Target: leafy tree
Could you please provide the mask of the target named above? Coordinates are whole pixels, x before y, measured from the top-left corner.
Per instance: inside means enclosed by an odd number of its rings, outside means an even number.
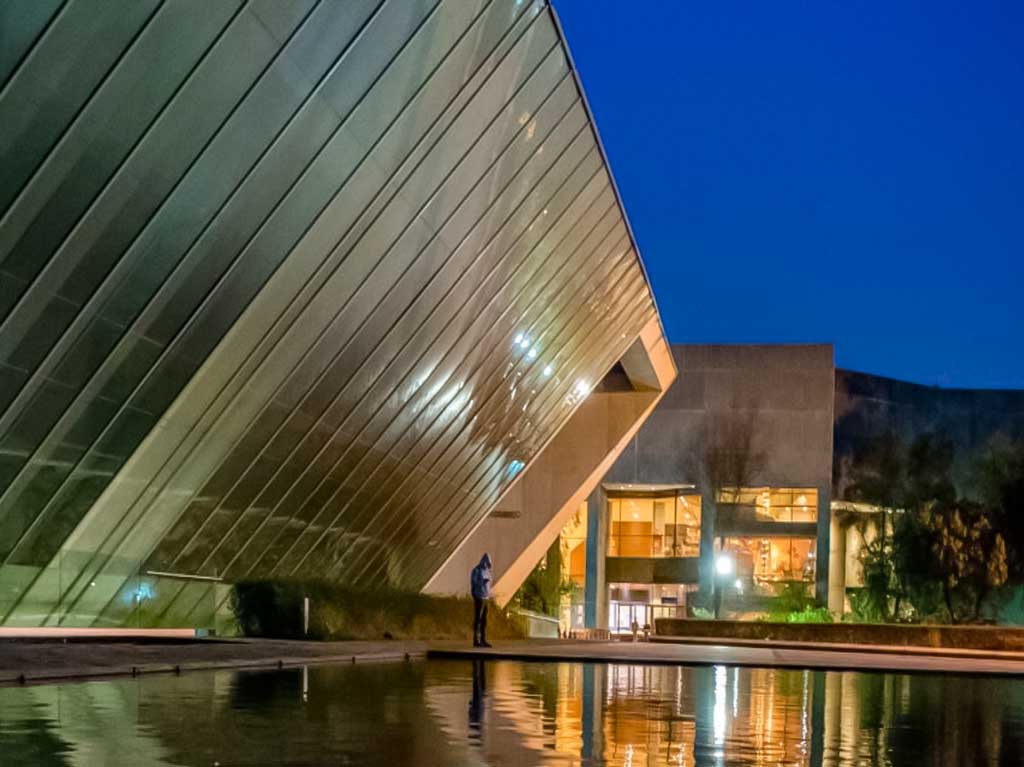
[[[717,498],[733,496],[734,502],[743,488],[752,484],[754,480],[763,470],[768,456],[760,447],[760,409],[756,403],[749,403],[745,406],[736,403],[729,412],[718,412],[711,416],[705,424],[703,467],[705,479]]]
[[[964,501],[951,502],[931,502],[921,515],[922,527],[930,535],[933,573],[941,585],[944,602],[951,622],[956,623],[963,617],[963,606],[966,602],[973,609],[968,617],[978,620],[984,600],[990,591],[1006,583],[1008,574],[1006,545],[1002,535],[996,531],[982,506]]]
[[[856,611],[861,619],[890,621],[911,616],[921,617],[935,612],[941,597],[932,564],[931,536],[925,528],[924,513],[935,502],[950,504],[956,500],[956,490],[951,478],[954,458],[953,443],[946,438],[930,434],[922,435],[907,447],[891,431],[863,447],[856,456],[851,471],[850,498],[876,506],[879,510],[876,538],[868,539],[866,522],[860,526],[866,541],[861,553],[864,586],[856,599]]]
[[[930,539],[924,528],[924,515],[933,503],[952,504],[956,502],[957,494],[952,478],[955,451],[951,439],[927,433],[915,440],[906,450],[905,476],[902,485],[902,497],[899,502],[902,512],[895,515],[893,523],[893,566],[901,600],[906,600],[917,616],[931,615],[938,610],[941,594],[931,566]]]
[[[1018,582],[1024,580],[1024,441],[1012,441],[1004,436],[995,436],[985,447],[972,466],[973,488],[979,500],[989,510],[992,523],[1003,535],[1007,547],[1008,565],[1011,579]]]
[[[512,599],[512,603],[520,608],[551,616],[557,617],[563,593],[570,592],[574,587],[572,581],[562,581],[562,557],[560,540],[556,539],[545,555],[523,583]]]
[[[860,555],[864,584],[860,597],[860,611],[889,621],[899,614],[903,591],[895,564],[903,558],[895,552],[895,516],[906,494],[906,449],[893,432],[888,432],[857,450],[851,469],[851,481],[848,491],[850,499],[871,504],[879,509],[879,519],[876,528],[877,535],[872,539],[866,537],[866,524],[861,524],[861,531],[866,539]]]

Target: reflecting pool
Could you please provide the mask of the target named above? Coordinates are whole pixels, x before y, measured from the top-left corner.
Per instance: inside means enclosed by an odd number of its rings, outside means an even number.
[[[431,661],[374,665],[319,666],[270,672],[209,672],[56,685],[0,688],[0,763],[5,765],[388,765],[1024,765],[1024,680],[975,677],[868,674],[743,668]]]

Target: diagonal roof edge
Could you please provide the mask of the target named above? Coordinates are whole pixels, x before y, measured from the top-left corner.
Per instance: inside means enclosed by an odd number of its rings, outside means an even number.
[[[573,79],[586,113],[588,120],[610,180],[617,204],[626,226],[628,234],[647,284],[663,336],[670,344],[651,279],[644,260],[618,184],[595,118],[580,77],[565,31],[553,2],[549,1],[546,8],[551,17],[560,42],[566,56]]]

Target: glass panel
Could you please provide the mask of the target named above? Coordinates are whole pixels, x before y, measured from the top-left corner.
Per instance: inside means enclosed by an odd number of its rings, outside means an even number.
[[[737,576],[740,580],[760,586],[789,581],[813,582],[815,578],[816,550],[816,538],[725,538],[723,549],[734,556]]]
[[[32,65],[20,67],[0,97],[0,166],[5,170],[0,176],[0,210],[5,210],[84,103],[88,100],[132,37],[149,21],[158,0],[141,0],[122,8],[113,3],[94,7],[77,3],[70,4],[33,49]],[[39,21],[55,3],[51,0],[22,4],[31,10],[24,14],[22,31],[28,32],[28,24]],[[5,18],[4,42],[0,66],[9,67],[19,58],[7,27],[13,20],[8,14]],[[5,315],[9,305],[0,303],[0,316]],[[0,246],[0,253],[10,253],[6,248]]]
[[[621,501],[617,498],[609,498],[607,502],[608,524],[608,556],[619,556],[620,547],[619,532],[619,526],[621,518]]]
[[[725,488],[718,492],[718,502],[732,506],[745,518],[759,522],[805,523],[817,521],[817,490],[813,488]]]
[[[616,496],[608,501],[621,509],[620,516],[610,522],[609,556],[638,557],[699,557],[700,535],[700,495],[678,496],[672,494],[639,496]]]
[[[701,525],[701,496],[696,494],[679,495],[676,500],[676,521],[672,535],[674,547],[671,556],[680,557],[696,557],[700,555]]]
[[[166,624],[215,621],[224,597],[221,576],[298,574],[419,589],[571,414],[654,314],[651,297],[549,10],[540,3],[438,0],[192,4],[139,2],[128,13],[89,12],[70,2],[44,35],[27,42],[16,29],[10,43],[31,46],[0,98],[0,140],[11,171],[0,183],[0,199],[14,200],[0,233],[0,349],[0,532],[3,620],[94,625]],[[689,552],[688,530],[700,522],[680,522],[680,502],[670,495],[644,501],[642,521],[625,512],[610,546],[653,557]],[[566,577],[579,585],[585,577],[585,508],[566,538]],[[662,603],[627,607],[646,622]],[[572,598],[566,604],[572,626],[583,606]]]

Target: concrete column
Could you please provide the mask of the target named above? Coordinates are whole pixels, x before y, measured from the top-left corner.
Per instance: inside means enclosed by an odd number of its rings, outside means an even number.
[[[829,584],[831,575],[830,566],[831,528],[830,530],[831,511],[830,500],[831,488],[829,484],[818,485],[817,538],[817,550],[815,599],[818,605],[831,605],[830,598]]]
[[[847,553],[847,534],[838,517],[834,517],[830,520],[829,551],[828,597],[827,605],[829,610],[838,616],[843,614],[845,603],[846,563]]]
[[[607,509],[607,498],[602,487],[598,486],[588,498],[588,517],[586,549],[585,609],[585,627],[592,629],[604,629],[608,627],[608,592],[605,572],[609,523]]]
[[[699,560],[699,593],[704,607],[710,609],[714,583],[714,552],[716,517],[716,501],[714,492],[705,481],[701,489],[701,538]]]

